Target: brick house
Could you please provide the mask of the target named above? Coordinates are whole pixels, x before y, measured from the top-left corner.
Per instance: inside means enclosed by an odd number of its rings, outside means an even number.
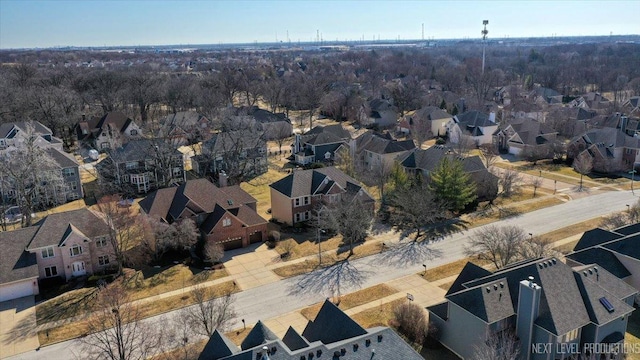
[[[4,249],[0,266],[2,273],[0,277],[0,301],[24,296],[38,294],[38,286],[32,281],[48,278],[60,277],[66,280],[73,278],[92,274],[110,269],[116,261],[109,237],[109,227],[102,216],[86,208],[49,215],[33,226],[13,231],[0,232],[0,243]]]
[[[206,179],[188,180],[178,187],[171,187],[158,190],[150,194],[139,202],[141,210],[151,216],[156,217],[169,224],[189,218],[194,220],[199,229],[204,240],[222,243],[225,250],[245,247],[252,243],[260,242],[267,239],[267,221],[256,212],[256,199],[237,186],[231,186],[219,188]]]
[[[273,220],[291,225],[309,220],[313,210],[322,203],[337,201],[346,193],[359,197],[365,208],[364,210],[373,212],[375,200],[371,196],[358,182],[335,167],[327,167],[323,168],[295,171],[282,179],[270,184],[271,207]]]

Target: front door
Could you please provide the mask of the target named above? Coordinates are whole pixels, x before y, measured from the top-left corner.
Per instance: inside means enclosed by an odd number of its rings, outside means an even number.
[[[75,276],[82,276],[86,274],[85,265],[84,261],[80,261],[78,262],[74,262],[72,265],[72,275]]]

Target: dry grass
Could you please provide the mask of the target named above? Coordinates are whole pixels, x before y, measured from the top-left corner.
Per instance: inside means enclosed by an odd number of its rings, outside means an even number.
[[[597,217],[562,228],[543,234],[544,238],[550,242],[554,242],[576,235],[583,233],[586,231],[593,229],[599,226],[603,218]]]
[[[47,345],[76,338],[86,335],[87,324],[88,320],[80,320],[37,332],[41,346]],[[195,302],[189,293],[182,295],[177,295],[140,304],[138,307],[141,319],[153,316],[194,304]],[[232,281],[209,287],[207,296],[209,299],[221,296],[226,293],[240,291],[234,286]]]
[[[463,259],[462,259],[427,270],[426,273],[422,272],[419,273],[426,280],[431,282],[443,279],[460,274],[467,262],[472,262],[477,265],[485,267],[490,265],[491,261],[478,259],[477,257],[468,257]]]
[[[510,217],[556,205],[563,203],[563,202],[560,198],[562,194],[559,195],[542,197],[534,199],[529,199],[525,202],[512,203],[508,205],[497,206],[486,210],[484,213],[478,212],[463,215],[461,219],[467,222],[468,228],[471,228],[487,224]]]
[[[567,254],[573,251],[573,250],[579,239],[577,239],[575,240],[558,246],[554,248],[557,251],[563,254]]]
[[[270,184],[287,176],[286,172],[276,170],[275,168],[279,168],[283,165],[276,164],[277,160],[270,156],[269,161],[269,167],[267,172],[247,182],[240,183],[240,187],[247,192],[257,200],[257,211],[259,215],[266,219],[270,219],[272,215],[266,212],[271,207],[270,190]]]
[[[246,327],[246,329],[244,328],[238,329],[225,333],[225,336],[235,344],[239,346],[246,337],[250,331],[251,331],[252,327]]]
[[[142,271],[135,272],[127,282],[130,296],[133,301],[179,289],[184,287],[229,276],[225,269],[203,271],[180,264],[164,269],[148,269],[147,275]],[[36,305],[36,317],[39,324],[68,318],[85,314],[93,311],[93,301],[94,288],[83,288],[85,289],[74,290]]]
[[[396,293],[397,291],[391,287],[385,284],[381,284],[366,288],[343,296],[339,298],[338,307],[343,310],[347,310],[385,297]],[[303,316],[309,320],[315,319],[323,303],[318,303],[303,309],[300,312]]]
[[[350,317],[363,327],[368,328],[378,326],[388,326],[390,320],[393,319],[393,309],[400,304],[409,300],[404,299],[399,299],[365,310]]]
[[[354,254],[350,256],[348,250],[339,254],[334,251],[327,251],[322,253],[322,266],[330,266],[339,261],[342,261],[347,259],[352,260],[364,257],[378,253],[382,250],[382,245],[378,242],[365,243],[354,247]],[[318,267],[318,261],[317,257],[312,259],[306,259],[302,262],[295,263],[272,269],[275,274],[281,277],[286,278],[310,272]],[[313,254],[317,254],[316,250]]]
[[[451,282],[444,283],[438,286],[442,289],[446,291],[448,291],[451,287],[454,282],[455,281],[449,281]]]

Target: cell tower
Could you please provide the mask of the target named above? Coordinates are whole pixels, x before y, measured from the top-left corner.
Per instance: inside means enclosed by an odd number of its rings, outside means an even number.
[[[489,22],[488,20],[483,20],[483,24],[484,28],[481,32],[482,36],[483,47],[482,62],[482,74],[484,74],[485,62],[485,58],[486,40],[488,32],[487,27],[487,26]]]

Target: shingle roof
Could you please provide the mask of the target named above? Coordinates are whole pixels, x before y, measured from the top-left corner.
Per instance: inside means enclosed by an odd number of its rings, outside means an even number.
[[[628,314],[635,309],[628,305],[615,295],[608,292],[591,279],[590,274],[584,275],[580,272],[574,274],[574,276],[579,288],[587,311],[589,315],[590,320],[596,324],[601,325]],[[600,301],[601,298],[606,298],[613,307],[613,311],[609,312]]]
[[[416,113],[410,117],[415,121],[430,121],[444,119],[451,119],[453,116],[449,114],[445,111],[437,107],[433,106],[428,106],[420,109],[415,112]]]
[[[326,300],[323,304],[315,319],[307,324],[302,334],[309,342],[320,341],[324,344],[333,343],[366,334],[366,330],[363,328],[331,302]]]
[[[61,168],[65,168],[78,167],[79,165],[73,156],[63,151],[50,147],[45,149],[45,150]]]
[[[401,160],[401,165],[410,169],[418,169],[430,172],[437,168],[443,158],[447,157],[450,160],[461,160],[462,162],[463,170],[468,173],[471,173],[479,171],[488,171],[479,156],[461,157],[457,155],[450,149],[443,146],[437,145],[426,149],[416,149]]]
[[[198,358],[198,360],[216,360],[240,352],[240,348],[239,348],[230,340],[216,329],[213,333],[209,339],[202,352]]]
[[[19,122],[13,122],[0,124],[0,138],[6,138],[9,132],[15,127],[24,132],[26,131],[29,125],[32,125],[34,133],[40,135],[51,135],[52,131],[41,123],[37,121],[21,121]]]
[[[279,338],[259,320],[246,337],[241,344],[241,349],[246,350],[263,344],[273,340],[277,340]]]
[[[491,275],[491,272],[471,262],[467,262],[456,279],[450,287],[446,294],[447,295],[460,291],[466,289],[462,284],[472,280]]]
[[[611,250],[618,253],[631,257],[635,259],[640,259],[640,234],[635,234],[617,240],[606,243],[601,245],[603,247]]]
[[[400,141],[389,138],[383,135],[370,131],[368,131],[356,138],[356,148],[358,152],[366,150],[377,154],[390,154],[408,151],[415,148],[414,140],[408,140]]]
[[[282,339],[283,343],[291,350],[295,351],[309,346],[309,343],[290,326]]]
[[[361,186],[359,182],[345,174],[335,167],[327,167],[318,169],[300,170],[294,171],[286,177],[271,184],[270,187],[291,198],[310,195],[316,193],[322,186],[326,186],[330,180],[335,181],[342,189],[348,189],[350,186],[354,189],[360,190]],[[326,179],[327,184],[323,184]]]
[[[117,112],[110,112],[106,114],[97,121],[95,128],[102,130],[106,129],[107,125],[109,125],[121,132],[123,132],[128,126],[133,121],[123,113],[115,111]]]
[[[28,253],[25,249],[39,228],[34,226],[17,230],[0,232],[0,284],[12,282],[38,276],[38,267],[35,253]]]
[[[623,235],[607,230],[599,228],[594,228],[596,229],[589,230],[583,233],[582,237],[578,241],[572,250],[577,251],[591,247],[608,242],[612,240],[622,238]]]
[[[168,143],[163,141],[156,141],[149,139],[139,139],[133,140],[116,149],[111,151],[110,156],[116,163],[121,163],[129,161],[140,161],[150,157],[156,151],[156,147],[162,147],[162,151],[170,151],[177,156],[182,156],[182,154]]]
[[[598,264],[593,263],[582,266],[574,267],[574,271],[580,274],[582,278],[593,282],[618,299],[624,299],[634,295],[638,292],[634,287],[624,281],[622,281],[617,277]]]
[[[38,223],[39,228],[32,240],[28,245],[28,249],[36,249],[41,247],[58,245],[69,229],[69,225],[73,225],[79,231],[83,234],[92,238],[97,236],[106,235],[110,232],[105,220],[87,208],[79,209],[60,213],[50,214]]]
[[[258,131],[226,131],[213,134],[211,138],[203,143],[202,148],[213,153],[225,153],[234,151],[249,150],[265,146],[266,143],[262,133]]]
[[[489,116],[486,114],[476,110],[472,110],[456,116],[461,129],[465,126],[477,127],[481,127],[494,126],[497,124],[489,120]]]
[[[506,278],[500,278],[489,282],[483,283],[474,287],[462,290],[446,296],[447,299],[468,311],[484,321],[490,324],[508,317],[515,314],[514,308]]]
[[[637,224],[633,224],[620,227],[613,230],[613,232],[624,235],[629,235],[633,234],[640,233],[640,223],[635,223]]]
[[[509,125],[526,145],[538,145],[547,142],[546,136],[556,134],[557,132],[545,124],[539,122],[531,119],[526,118],[524,119],[517,119],[512,121]]]
[[[343,140],[351,139],[351,135],[348,130],[347,130],[339,124],[335,125],[331,125],[323,126],[319,125],[313,128],[304,134],[303,135],[304,137],[316,135],[323,133],[330,133],[335,136]]]
[[[501,279],[506,279],[512,303],[517,305],[519,293],[519,282],[532,276],[535,282],[542,287],[539,316],[536,321],[537,324],[553,334],[560,335],[585,325],[590,321],[573,274],[573,270],[565,264],[555,259],[548,258],[526,262],[510,268],[498,271],[489,276],[465,283],[464,286],[469,288],[491,283],[492,284]],[[503,308],[504,314],[508,312]]]
[[[597,264],[620,279],[624,279],[632,274],[629,271],[618,259],[613,252],[605,248],[599,247],[586,248],[586,249],[574,252],[566,255],[567,258],[584,265],[591,264]]]

